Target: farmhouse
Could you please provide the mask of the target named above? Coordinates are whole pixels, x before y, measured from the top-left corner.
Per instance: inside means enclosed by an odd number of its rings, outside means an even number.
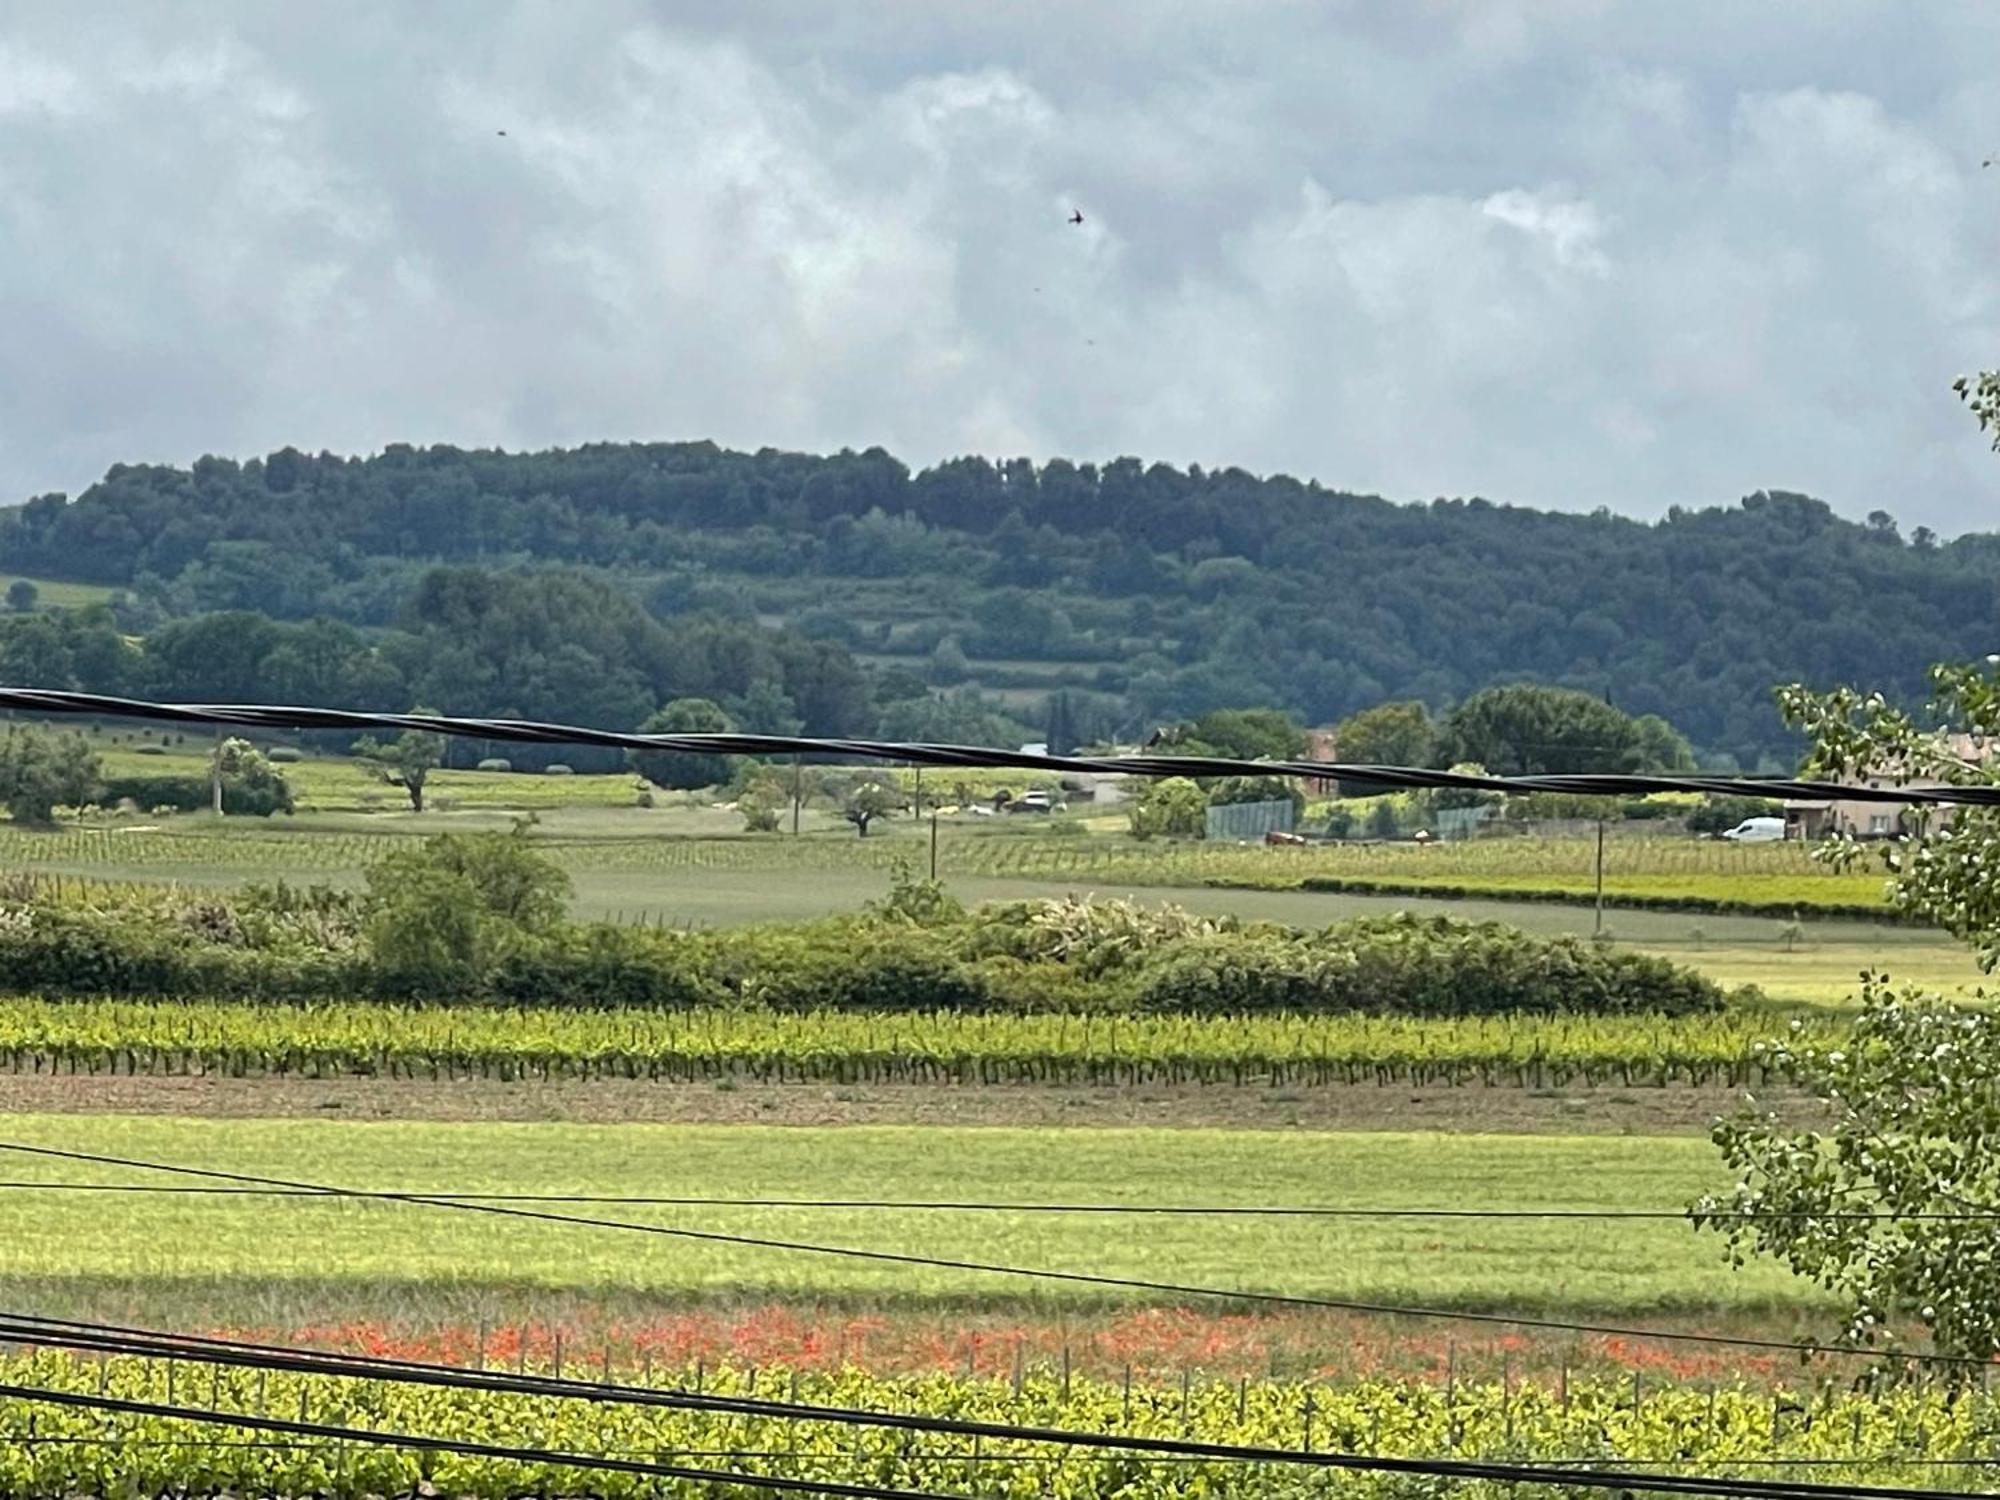
[[[1898,805],[1849,798],[1825,800],[1787,800],[1783,806],[1787,837],[1813,841],[1834,835],[1847,835],[1859,838],[1889,838],[1901,831],[1904,809]],[[1960,733],[1949,736],[1950,752],[1972,764],[1983,764],[1993,756],[1995,747],[1974,736]],[[1944,785],[1938,778],[1926,776],[1896,777],[1886,769],[1865,779],[1865,784],[1873,789],[1888,785],[1919,789]],[[1953,810],[1942,809],[1939,816],[1948,821]]]

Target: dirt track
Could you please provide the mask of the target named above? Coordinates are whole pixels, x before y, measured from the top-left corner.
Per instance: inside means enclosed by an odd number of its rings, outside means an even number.
[[[674,1085],[617,1080],[534,1083],[468,1082],[447,1083],[359,1078],[338,1080],[0,1076],[0,1113],[152,1113],[182,1116],[614,1122],[757,1123],[784,1126],[908,1123],[971,1126],[1132,1126],[1330,1130],[1424,1129],[1510,1133],[1647,1134],[1698,1132],[1739,1099],[1730,1089],[1681,1087],[1554,1091],[1476,1087],[1429,1089],[1370,1087],[1276,1089],[1223,1087],[1067,1088],[1029,1086],[830,1086],[823,1084]]]

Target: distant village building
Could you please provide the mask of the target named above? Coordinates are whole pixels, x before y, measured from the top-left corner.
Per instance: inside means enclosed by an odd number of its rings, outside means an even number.
[[[1309,728],[1304,732],[1306,745],[1304,759],[1316,762],[1332,763],[1338,760],[1337,738],[1333,726]],[[1306,780],[1306,791],[1309,796],[1329,797],[1338,795],[1338,781],[1329,777],[1313,777]]]
[[[1836,834],[1864,838],[1892,838],[1900,832],[1907,805],[1854,798],[1838,798],[1827,800],[1795,799],[1784,802],[1785,837],[1816,841]],[[1969,734],[1954,734],[1948,739],[1952,753],[1968,761],[1983,763],[1992,757],[1995,747]],[[1883,772],[1864,779],[1867,787],[1899,786],[1914,791],[1946,785],[1936,778],[1919,776],[1898,782],[1893,776]],[[1939,817],[1948,822],[1954,809],[1941,809]],[[1849,784],[1860,785],[1864,782],[1851,780]]]

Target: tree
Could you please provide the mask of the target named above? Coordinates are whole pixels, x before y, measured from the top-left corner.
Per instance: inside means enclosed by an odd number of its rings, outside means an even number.
[[[1442,787],[1429,793],[1431,807],[1439,809],[1466,809],[1498,803],[1503,800],[1503,793],[1482,789],[1455,787]],[[1448,768],[1454,774],[1470,776],[1483,776],[1487,774],[1486,768],[1474,762],[1460,762]]]
[[[1424,703],[1410,700],[1386,702],[1341,720],[1335,731],[1335,754],[1342,762],[1385,766],[1416,767],[1430,765],[1438,731]]]
[[[1637,739],[1637,770],[1646,773],[1669,774],[1690,773],[1699,768],[1689,741],[1662,716],[1649,714],[1637,717],[1631,722]]]
[[[1050,753],[1058,757],[1073,754],[1079,741],[1079,732],[1076,709],[1071,694],[1065,690],[1052,694],[1048,701],[1044,734],[1044,739]]]
[[[27,613],[35,609],[39,596],[39,590],[33,582],[27,579],[17,578],[8,585],[6,592],[6,601],[10,609],[17,613]]]
[[[744,733],[784,737],[799,735],[805,725],[792,700],[777,682],[761,677],[741,696],[731,701],[725,718]]]
[[[694,790],[726,783],[732,776],[732,757],[725,754],[658,749],[627,752],[631,764],[638,773],[653,784],[669,790]],[[639,727],[639,733],[672,735],[732,733],[732,724],[721,708],[708,698],[691,697],[672,700],[645,720]]]
[[[1205,833],[1207,796],[1195,781],[1181,777],[1158,778],[1148,783],[1130,813],[1130,831],[1133,837],[1144,840],[1156,837],[1201,837]]]
[[[843,818],[855,826],[859,837],[866,838],[870,826],[876,818],[889,815],[907,805],[902,794],[892,787],[878,781],[866,780],[854,787],[847,795],[842,812]]]
[[[929,665],[929,681],[939,686],[949,687],[963,682],[970,673],[970,663],[956,635],[945,635],[938,643],[931,655]]]
[[[2000,1259],[1993,1255],[1993,1217],[2000,1210],[2000,1019],[1983,1010],[1964,1010],[1871,974],[1863,977],[1860,1016],[1846,1036],[1828,1044],[1799,1032],[1764,1046],[1758,1060],[1774,1092],[1717,1123],[1712,1136],[1739,1184],[1694,1206],[1697,1223],[1725,1234],[1739,1265],[1750,1253],[1770,1255],[1842,1300],[1845,1341],[1893,1350],[1910,1324],[1922,1325],[1939,1352],[1982,1365],[2000,1351]],[[2000,786],[2000,767],[1987,752],[2000,738],[2000,660],[1932,669],[1935,722],[1922,723],[1882,695],[1845,688],[1817,695],[1795,684],[1780,691],[1782,712],[1813,741],[1803,776],[1901,783],[1918,779],[1958,786]],[[2000,808],[1917,809],[1902,835],[1870,850],[1848,836],[1832,839],[1819,853],[1838,868],[1879,857],[1888,870],[1894,905],[1969,942],[1983,972],[2000,968],[2000,888],[1989,874],[2000,862]],[[1945,1367],[1960,1379],[1976,1373],[1967,1365]]]
[[[1483,690],[1459,705],[1446,719],[1438,751],[1444,763],[1477,762],[1498,775],[1614,773],[1634,771],[1643,755],[1642,736],[1631,717],[1589,693],[1533,684],[1517,684]]]
[[[1393,799],[1383,795],[1376,800],[1370,810],[1366,825],[1369,835],[1379,839],[1395,838],[1399,830],[1399,824]]]
[[[230,736],[216,751],[215,773],[220,777],[224,811],[259,816],[292,811],[294,802],[291,789],[285,777],[248,740]]]
[[[424,793],[430,772],[442,763],[446,743],[445,736],[433,732],[407,729],[387,745],[370,736],[357,741],[352,748],[352,754],[375,765],[385,782],[403,788],[410,800],[413,811],[420,814],[424,809]],[[410,710],[413,715],[436,717],[436,710],[421,707]]]
[[[57,805],[81,806],[95,797],[101,769],[98,757],[81,735],[55,735],[30,727],[10,728],[0,744],[0,795],[15,823],[48,824]]]
[[[1303,732],[1289,714],[1270,708],[1218,709],[1161,732],[1158,753],[1242,759],[1290,760],[1302,754],[1305,743]]]
[[[476,985],[504,955],[562,926],[571,886],[567,873],[531,848],[524,831],[508,833],[448,834],[432,837],[416,848],[394,852],[367,870],[369,912],[364,931],[376,962],[390,981],[414,994],[435,995]]]
[[[522,933],[544,933],[562,923],[573,887],[564,869],[533,849],[524,830],[511,832],[450,833],[432,836],[415,849],[393,852],[367,871],[370,893],[381,900],[420,875],[435,872],[465,880],[476,895],[481,912]]]

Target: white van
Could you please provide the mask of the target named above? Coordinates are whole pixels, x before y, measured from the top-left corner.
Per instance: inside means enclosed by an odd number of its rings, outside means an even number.
[[[1719,835],[1722,839],[1735,842],[1770,842],[1781,841],[1785,836],[1785,821],[1782,817],[1762,816],[1747,819]]]

